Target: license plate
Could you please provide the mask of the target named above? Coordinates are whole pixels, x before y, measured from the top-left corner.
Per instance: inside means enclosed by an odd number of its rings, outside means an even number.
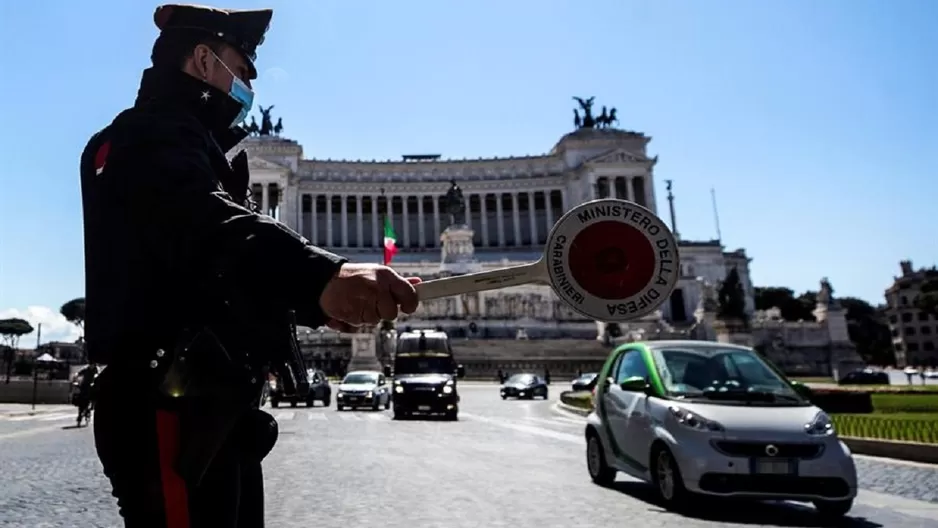
[[[754,459],[752,463],[752,473],[764,475],[793,475],[797,473],[797,461],[788,459]]]
[[[422,405],[420,406],[418,406],[418,410],[421,411],[429,411],[431,407],[430,406]]]
[[[360,401],[360,398],[358,397],[353,397],[349,398],[349,400],[350,403],[356,403]]]

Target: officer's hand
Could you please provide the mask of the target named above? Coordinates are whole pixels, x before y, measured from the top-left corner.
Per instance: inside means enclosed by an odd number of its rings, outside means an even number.
[[[405,278],[389,267],[375,264],[361,263],[343,265],[338,273],[327,285],[320,298],[320,306],[329,319],[328,326],[339,331],[352,331],[356,326],[377,324],[383,320],[395,320],[400,312],[410,314],[416,310],[419,302],[414,285],[420,282],[419,278]]]

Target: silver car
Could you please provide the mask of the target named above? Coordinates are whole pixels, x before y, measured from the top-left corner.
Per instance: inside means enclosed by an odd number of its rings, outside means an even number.
[[[386,410],[391,406],[391,394],[389,385],[384,374],[377,371],[354,371],[348,373],[339,385],[336,395],[337,410],[342,411],[348,408],[352,409],[366,407],[376,411],[382,408]]]
[[[749,347],[693,341],[662,341],[624,344],[613,351],[600,374],[586,428],[588,472],[595,483],[609,485],[619,471],[653,484],[663,504],[679,509],[691,495],[695,495],[812,502],[823,517],[843,517],[850,509],[857,492],[857,473],[850,450],[837,436],[830,417],[803,397],[806,387],[790,382]]]

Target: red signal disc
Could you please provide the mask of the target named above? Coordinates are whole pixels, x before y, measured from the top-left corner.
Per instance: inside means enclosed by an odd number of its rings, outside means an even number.
[[[655,252],[651,242],[645,234],[629,224],[617,221],[600,221],[587,226],[575,236],[569,251],[569,269],[574,280],[590,295],[606,300],[617,300],[629,298],[641,292],[651,284],[655,272],[656,264]]]

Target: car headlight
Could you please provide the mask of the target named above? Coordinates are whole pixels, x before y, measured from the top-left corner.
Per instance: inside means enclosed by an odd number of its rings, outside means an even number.
[[[366,394],[366,398],[372,398],[374,395],[373,391],[368,391]]]
[[[445,394],[449,394],[453,392],[453,387],[450,385],[445,385],[442,390],[443,393]]]
[[[343,398],[345,396],[343,392],[338,392],[337,394],[337,398]]]
[[[676,406],[669,407],[669,409],[672,415],[678,423],[690,428],[701,431],[724,431],[723,427],[718,423]]]
[[[454,381],[451,379],[446,382],[445,385],[449,386],[453,386],[454,385]]]
[[[832,420],[825,412],[820,411],[810,423],[805,424],[804,428],[806,433],[813,436],[827,436],[835,434],[835,428]]]
[[[395,393],[403,393],[404,391],[403,385],[397,384],[394,389]]]

